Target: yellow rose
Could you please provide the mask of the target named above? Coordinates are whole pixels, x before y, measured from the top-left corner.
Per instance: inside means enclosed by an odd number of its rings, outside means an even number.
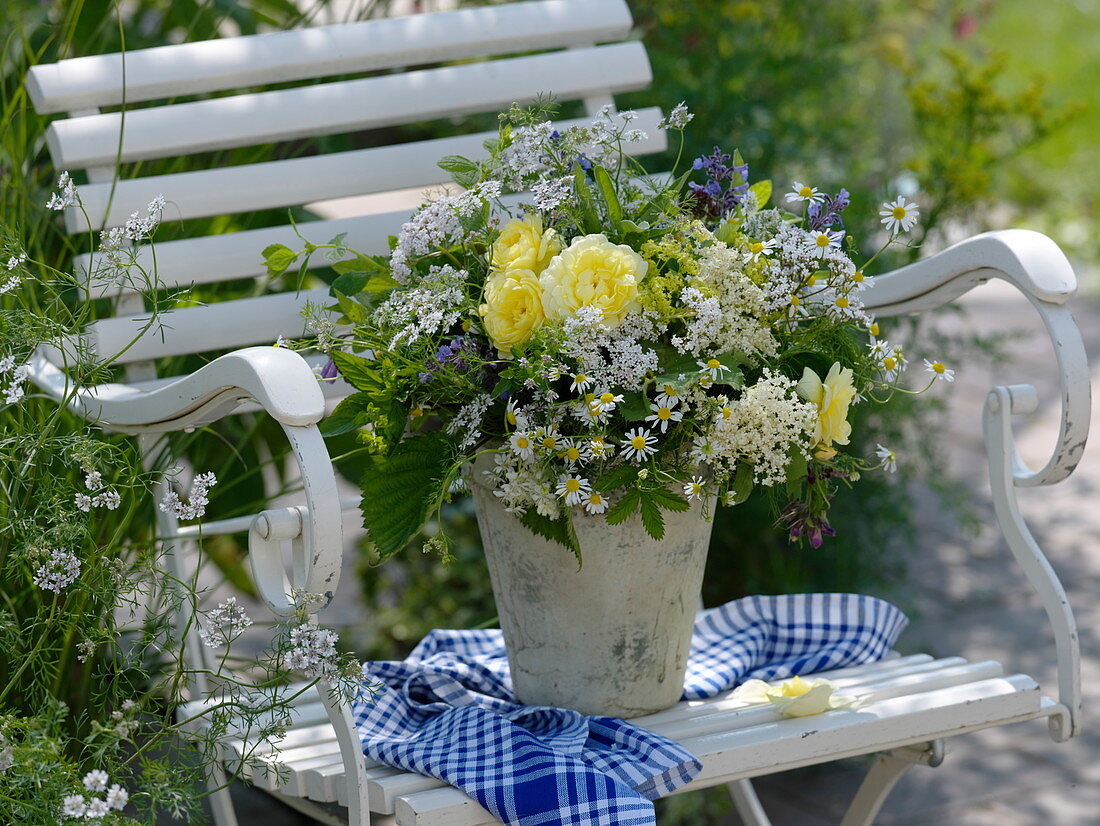
[[[511,348],[527,341],[545,318],[542,301],[542,290],[537,276],[529,269],[511,269],[492,274],[486,283],[484,293],[485,303],[479,307],[486,331],[501,355],[510,355]]]
[[[864,698],[857,695],[842,695],[836,693],[836,685],[823,677],[809,681],[796,676],[778,685],[772,685],[757,679],[749,680],[736,688],[732,695],[733,699],[752,704],[769,703],[782,715],[788,717],[805,717],[831,710],[858,707]]]
[[[560,235],[553,229],[544,231],[541,216],[535,214],[526,216],[522,219],[514,219],[505,225],[493,246],[491,263],[493,270],[523,269],[530,270],[537,275],[542,272],[553,257],[562,250],[563,244]]]
[[[628,313],[638,308],[638,285],[648,269],[648,263],[629,246],[612,244],[602,233],[575,238],[570,246],[551,261],[540,277],[544,292],[543,301],[547,317],[559,320],[571,315],[582,307],[595,306],[603,311],[603,321],[610,326],[617,326]]]
[[[831,444],[848,445],[851,431],[847,418],[849,407],[856,394],[853,382],[853,371],[849,368],[842,368],[839,363],[834,363],[823,382],[813,370],[805,368],[803,376],[798,385],[798,393],[806,400],[816,405],[818,409],[818,419],[815,427],[814,442],[818,458],[829,460],[837,453]]]

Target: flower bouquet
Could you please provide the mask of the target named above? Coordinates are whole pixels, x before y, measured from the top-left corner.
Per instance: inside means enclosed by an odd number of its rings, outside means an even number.
[[[314,308],[311,319],[336,370],[359,391],[342,402],[325,425],[329,433],[357,432],[371,456],[362,481],[364,521],[381,556],[404,548],[442,504],[471,485],[481,511],[495,506],[509,521],[497,538],[514,558],[522,547],[545,559],[553,542],[589,567],[602,551],[608,527],[636,525],[658,549],[647,562],[619,562],[602,577],[619,579],[638,566],[656,571],[670,518],[708,521],[712,505],[737,506],[757,485],[775,488],[784,502],[779,519],[792,540],[818,546],[831,533],[828,506],[837,484],[851,484],[866,470],[895,466],[889,449],[870,460],[847,453],[851,405],[885,403],[894,392],[908,357],[885,341],[859,299],[872,258],[858,266],[842,224],[849,193],[826,194],[799,182],[773,207],[770,181],[751,182],[745,160],[720,149],[660,178],[649,174],[627,151],[643,135],[631,126],[632,113],[603,110],[586,127],[554,128],[548,106],[507,111],[483,161],[451,156],[439,162],[458,185],[425,205],[401,228],[388,259],[358,255],[334,264],[340,274],[332,286],[342,328]],[[901,198],[884,206],[885,248],[917,221],[917,206]],[[691,116],[681,103],[660,126],[680,138]],[[703,565],[689,581],[688,630]],[[440,532],[424,548],[447,556],[448,539]],[[499,608],[503,573],[489,556]],[[349,254],[340,237],[328,245],[334,259]],[[943,364],[927,362],[935,378],[953,378]],[[536,600],[529,587],[516,585],[527,608]],[[524,562],[515,575],[530,580],[532,568]],[[296,255],[271,247],[268,258]]]

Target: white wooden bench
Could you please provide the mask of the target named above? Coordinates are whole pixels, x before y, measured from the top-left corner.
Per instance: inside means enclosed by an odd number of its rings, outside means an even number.
[[[158,193],[168,197],[168,219],[194,219],[437,184],[445,178],[434,162],[445,154],[476,154],[486,133],[186,173],[114,180],[116,164],[500,110],[550,91],[561,101],[582,100],[588,112],[651,80],[643,44],[625,40],[633,24],[625,0],[542,0],[538,1],[157,48],[117,55],[78,58],[32,68],[26,84],[38,112],[62,115],[49,126],[48,145],[56,168],[87,173],[81,195],[98,228],[118,225]],[[638,721],[685,744],[704,763],[701,775],[682,791],[727,783],[745,822],[757,826],[768,822],[748,780],[752,777],[861,754],[879,755],[842,824],[869,824],[903,770],[917,761],[935,765],[942,759],[944,738],[991,726],[1045,716],[1056,741],[1076,735],[1080,721],[1080,674],[1075,624],[1060,583],[1021,519],[1014,491],[1065,479],[1081,456],[1089,420],[1088,374],[1081,338],[1065,305],[1076,289],[1073,271],[1055,244],[1037,233],[1011,229],[970,239],[936,256],[874,280],[866,303],[881,316],[932,310],[992,277],[1010,281],[1032,301],[1054,341],[1062,387],[1062,435],[1048,463],[1035,473],[1015,453],[1010,414],[1032,411],[1039,401],[1029,386],[995,387],[985,403],[985,429],[996,514],[1009,546],[1035,588],[1054,630],[1059,679],[1053,700],[1029,676],[1006,674],[998,663],[910,656],[838,671],[828,676],[873,695],[862,708],[784,720],[766,708],[747,708],[727,696],[680,705]],[[194,427],[235,412],[261,408],[282,424],[304,480],[304,504],[204,525],[205,535],[250,529],[252,567],[263,597],[276,616],[290,613],[289,588],[332,594],[339,576],[343,546],[336,478],[317,424],[340,385],[319,386],[306,360],[284,349],[253,346],[303,334],[302,305],[326,297],[324,288],[269,295],[173,311],[166,327],[143,337],[123,355],[128,382],[79,389],[71,403],[109,428],[138,435],[149,451],[162,433]],[[252,782],[323,821],[368,825],[371,812],[394,813],[400,825],[495,823],[470,797],[437,781],[364,760],[347,709],[321,689],[303,697],[286,738],[277,744],[253,742],[245,731],[230,732],[223,744],[223,760],[232,767],[244,754],[257,757],[240,769]],[[168,287],[263,276],[262,249],[272,243],[296,244],[290,225],[161,243],[156,249],[158,276]],[[349,246],[381,253],[407,212],[382,210],[352,218],[301,223],[298,231],[317,244],[345,231]],[[93,294],[114,294],[117,315],[87,329],[87,342],[102,354],[130,341],[145,310],[139,296],[105,282],[91,285]],[[164,356],[238,349],[186,377],[159,377],[155,364]],[[33,380],[59,399],[69,387],[54,350],[42,350],[33,362]],[[643,109],[636,124],[652,137],[634,148],[640,153],[663,149],[658,109]],[[160,529],[174,551],[193,540],[195,532],[160,513]],[[228,793],[213,797],[218,826],[236,826]],[[293,564],[285,572],[278,549],[283,540],[293,543]],[[194,664],[203,665],[206,651],[192,639],[187,648]],[[64,216],[71,232],[84,230],[75,209]],[[202,697],[180,711],[184,720],[201,708]],[[261,91],[268,83],[304,85]]]

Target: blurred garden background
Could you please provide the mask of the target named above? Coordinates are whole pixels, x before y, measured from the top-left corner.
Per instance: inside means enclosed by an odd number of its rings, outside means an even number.
[[[881,272],[986,229],[1019,226],[1043,231],[1064,247],[1078,269],[1087,306],[1095,301],[1100,248],[1096,217],[1100,206],[1100,129],[1100,0],[1068,0],[1041,5],[1022,0],[631,0],[639,37],[647,44],[655,78],[650,89],[619,98],[620,108],[687,103],[695,114],[687,156],[740,148],[753,180],[772,179],[779,188],[801,179],[830,192],[845,186],[853,195],[848,230],[875,248],[879,203],[900,192],[920,204],[923,222],[913,245],[881,261]],[[945,403],[924,398],[853,427],[867,455],[880,442],[895,446],[902,459],[896,478],[881,474],[838,496],[834,520],[846,528],[819,552],[793,548],[772,524],[772,503],[761,494],[736,509],[723,509],[716,527],[704,596],[711,606],[749,593],[846,590],[883,594],[917,615],[928,607],[905,585],[922,560],[914,557],[933,513],[961,536],[976,534],[985,514],[974,480],[950,461],[957,445],[940,437],[956,415]],[[21,83],[29,66],[70,57],[448,7],[455,3],[282,0],[7,0],[0,17],[0,130],[0,234],[36,259],[64,271],[79,245],[44,206],[56,179],[43,142],[47,118],[34,114]],[[364,658],[399,658],[433,627],[472,627],[493,622],[495,611],[471,508],[458,504],[448,512],[451,536],[462,537],[449,567],[421,554],[419,541],[405,554],[378,566],[366,540],[349,550],[340,607],[333,616],[345,645]],[[266,486],[292,490],[280,432],[265,420],[245,415],[172,439],[194,464],[230,481],[212,490],[210,512],[226,518],[256,511]],[[904,335],[932,342],[965,381],[977,380],[1019,356],[1016,326],[970,324],[964,307],[943,325],[910,324]],[[402,135],[333,136],[122,169],[123,176],[180,170],[214,161],[230,164],[447,134],[456,124],[437,121],[408,128]],[[244,534],[204,543],[205,580],[220,593],[255,596],[245,564]],[[135,491],[136,505],[105,516],[96,536],[148,542],[154,512],[146,491]],[[166,219],[157,240],[194,232],[231,231],[286,222],[285,210],[214,220],[177,227]],[[666,813],[684,823],[724,823],[729,809],[719,794],[669,803]],[[55,313],[78,300],[70,290],[48,301],[30,286],[0,296],[6,324],[24,307]],[[196,288],[190,301],[249,294],[254,283]],[[58,681],[54,695],[76,709],[91,701],[81,687]],[[17,645],[0,658],[0,685],[16,679]],[[67,729],[73,759],[81,760],[82,727]],[[20,415],[53,419],[47,402],[37,401]],[[175,375],[199,366],[192,358],[165,369]],[[19,598],[4,581],[9,610],[17,617]],[[22,713],[37,714],[35,694],[27,693]],[[335,455],[355,445],[350,436],[331,445]],[[353,485],[358,471],[350,459],[341,467]],[[14,414],[0,408],[0,433]],[[127,450],[125,439],[111,437],[118,450]],[[109,309],[93,305],[84,319]]]

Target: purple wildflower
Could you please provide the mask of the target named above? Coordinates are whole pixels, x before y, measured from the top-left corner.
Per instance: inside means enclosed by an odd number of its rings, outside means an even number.
[[[827,197],[820,203],[815,202],[810,204],[807,215],[808,219],[808,228],[812,231],[821,231],[832,227],[837,223],[843,228],[844,224],[840,214],[850,203],[850,193],[842,187],[835,196]]]

